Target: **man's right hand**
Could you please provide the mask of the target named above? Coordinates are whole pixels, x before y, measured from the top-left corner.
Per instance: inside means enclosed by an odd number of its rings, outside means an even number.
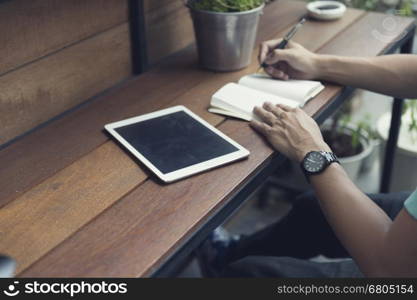
[[[263,42],[261,45],[258,59],[260,63],[266,62],[269,66],[264,71],[274,78],[283,80],[294,79],[300,79],[304,80],[319,79],[319,69],[318,65],[319,55],[311,52],[299,44],[290,41],[285,49],[274,49],[283,39],[273,40]]]

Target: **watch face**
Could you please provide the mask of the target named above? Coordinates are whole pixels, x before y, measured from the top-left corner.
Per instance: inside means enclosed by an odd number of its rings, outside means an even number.
[[[326,164],[326,160],[324,156],[321,153],[317,152],[310,152],[305,158],[303,162],[303,167],[304,165],[305,170],[311,173],[317,173],[321,171],[322,171]]]

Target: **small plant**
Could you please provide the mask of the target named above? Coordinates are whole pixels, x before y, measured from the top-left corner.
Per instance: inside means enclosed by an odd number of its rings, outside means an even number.
[[[407,100],[405,104],[405,106],[404,113],[409,112],[410,116],[410,122],[408,125],[408,130],[412,138],[413,143],[417,143],[417,100],[415,99],[413,100]]]
[[[415,0],[399,0],[396,2],[392,2],[392,5],[388,2],[380,0],[342,0],[346,5],[350,7],[361,9],[369,11],[383,11],[387,12],[387,10],[393,12],[391,13],[397,14],[403,16],[414,16],[413,8],[413,4],[415,3]]]
[[[369,140],[377,139],[378,137],[376,131],[372,128],[371,115],[369,114],[365,115],[361,120],[354,122],[352,120],[352,103],[347,101],[341,108],[331,119],[330,127],[322,133],[326,141],[331,147],[338,157],[344,157],[353,156],[363,151],[363,146],[361,142],[361,138],[364,137]]]
[[[376,10],[380,1],[378,0],[347,0],[343,1],[347,6],[370,11]]]
[[[360,120],[356,122],[352,122],[351,114],[344,114],[340,120],[340,125],[339,123],[338,130],[339,134],[346,131],[350,129],[351,133],[351,144],[353,149],[359,150],[360,144],[360,136],[366,136],[370,140],[374,140],[378,138],[377,132],[372,128],[371,123],[371,115],[367,114]]]
[[[196,9],[217,12],[238,12],[250,10],[258,7],[264,3],[264,0],[189,0],[188,3],[189,6]]]
[[[358,122],[358,127],[360,126],[363,131],[367,134],[368,138],[372,140],[376,140],[379,139],[379,136],[376,130],[372,126],[372,115],[369,113],[367,113],[363,119]]]
[[[413,0],[403,0],[402,2],[401,0],[401,5],[398,10],[400,15],[405,16],[411,17],[415,15],[414,11],[413,10],[413,6],[415,3],[415,1]]]

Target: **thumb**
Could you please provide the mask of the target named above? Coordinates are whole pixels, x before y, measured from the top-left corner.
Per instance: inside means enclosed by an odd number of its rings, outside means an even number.
[[[272,52],[266,57],[265,62],[266,64],[271,65],[275,64],[281,61],[286,61],[287,63],[291,56],[290,50],[282,49],[277,49]]]

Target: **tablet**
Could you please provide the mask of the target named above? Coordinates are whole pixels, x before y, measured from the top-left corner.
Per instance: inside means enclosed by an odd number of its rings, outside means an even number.
[[[121,144],[162,180],[166,182],[172,182],[197,173],[244,158],[249,155],[249,151],[225,135],[183,106],[177,106],[110,124],[105,125],[105,129]]]

